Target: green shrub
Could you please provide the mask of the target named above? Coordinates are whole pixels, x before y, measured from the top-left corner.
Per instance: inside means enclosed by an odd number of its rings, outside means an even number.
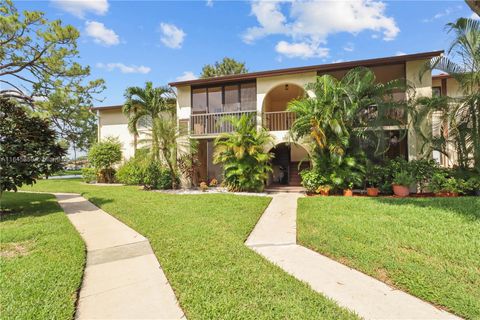
[[[142,171],[143,179],[142,183],[145,189],[172,189],[172,184],[171,175],[169,170],[162,166],[161,162],[157,161],[149,161],[145,166]]]
[[[392,179],[393,184],[404,186],[408,186],[415,182],[415,180],[411,173],[406,170],[402,170],[398,172],[396,172],[393,176],[393,181]]]
[[[100,182],[110,183],[114,182],[114,177],[115,171],[112,167],[122,159],[121,145],[118,139],[112,138],[108,138],[103,141],[94,144],[91,148],[88,153],[88,159],[91,165],[96,168],[99,173],[99,177]]]
[[[419,191],[423,192],[428,185],[433,176],[441,170],[438,166],[437,162],[433,160],[421,159],[423,160],[412,160],[406,165],[406,169],[410,172],[416,183]]]
[[[432,192],[437,193],[445,192],[454,193],[462,193],[469,188],[464,179],[457,179],[454,177],[449,177],[446,172],[439,172],[433,176],[429,186]]]
[[[320,186],[328,184],[328,179],[327,179],[317,171],[308,169],[300,172],[302,186],[308,191],[306,192],[314,193]]]
[[[116,179],[120,182],[129,185],[141,185],[143,182],[143,173],[146,161],[143,159],[139,159],[138,156],[130,159],[121,166],[118,170],[116,174]]]
[[[97,171],[95,168],[89,167],[86,167],[82,168],[82,178],[84,182],[89,183],[96,182],[97,178]]]

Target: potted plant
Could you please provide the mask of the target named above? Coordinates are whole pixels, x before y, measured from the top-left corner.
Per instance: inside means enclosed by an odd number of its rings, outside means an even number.
[[[393,183],[392,185],[394,194],[399,197],[405,197],[409,195],[410,193],[409,186],[414,182],[414,178],[412,176],[409,172],[405,170],[401,170],[401,171],[395,173],[393,177]]]
[[[200,188],[202,192],[206,192],[208,190],[208,186],[206,182],[201,182],[199,186],[199,188]]]
[[[217,187],[218,183],[218,180],[215,178],[214,178],[210,181],[209,186],[212,187]]]
[[[458,179],[458,180],[453,177],[448,178],[445,173],[438,173],[433,176],[429,186],[432,191],[436,196],[441,197],[458,197],[459,193],[464,192],[466,185],[463,179]]]
[[[317,193],[323,196],[328,196],[331,189],[331,186],[327,185],[322,185],[317,188],[316,193]]]
[[[347,188],[343,190],[343,195],[349,197],[353,196],[353,184],[354,186],[353,182],[349,182],[347,185]]]
[[[377,165],[368,165],[366,174],[365,178],[367,194],[369,196],[374,197],[378,196],[379,192],[379,188],[378,187],[381,181],[381,167]]]

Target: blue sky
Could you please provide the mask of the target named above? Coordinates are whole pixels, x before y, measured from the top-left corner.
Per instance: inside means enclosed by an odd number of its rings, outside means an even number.
[[[18,9],[35,9],[44,11],[49,19],[59,19],[78,28],[81,34],[79,42],[80,62],[85,65],[90,65],[92,78],[105,78],[107,88],[98,98],[103,100],[96,105],[122,104],[125,87],[136,85],[143,85],[145,81],[153,81],[155,85],[163,85],[178,79],[188,79],[198,75],[203,65],[221,59],[226,56],[245,61],[249,71],[256,71],[397,55],[402,54],[445,49],[451,40],[444,30],[445,24],[461,16],[470,17],[473,13],[463,1],[367,1],[345,2],[295,1],[291,2],[223,1],[135,1],[90,0],[73,1],[52,0],[48,1],[16,1]]]

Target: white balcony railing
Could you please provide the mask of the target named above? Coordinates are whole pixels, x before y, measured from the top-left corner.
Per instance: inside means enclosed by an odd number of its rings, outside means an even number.
[[[252,116],[253,121],[256,121],[256,111],[238,111],[234,112],[211,113],[203,114],[192,114],[190,120],[190,125],[191,135],[195,136],[206,135],[213,135],[235,131],[231,123],[227,121],[222,120],[222,118],[227,117],[240,117],[246,114]]]
[[[295,120],[295,115],[293,112],[285,111],[280,111],[276,112],[264,112],[263,117],[263,124],[266,129],[270,131],[280,131],[289,130]]]

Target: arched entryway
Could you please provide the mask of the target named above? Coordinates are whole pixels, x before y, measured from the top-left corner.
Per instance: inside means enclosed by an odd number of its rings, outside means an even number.
[[[288,130],[295,119],[293,113],[287,111],[288,103],[294,99],[302,97],[305,93],[304,89],[296,84],[289,83],[285,83],[276,86],[269,91],[266,95],[263,102],[263,116],[264,126],[270,131],[281,131]]]
[[[270,151],[274,156],[271,162],[273,171],[270,175],[268,185],[299,186],[301,185],[301,179],[299,172],[310,167],[310,164],[307,150],[299,144],[293,143],[280,143],[270,150]]]

